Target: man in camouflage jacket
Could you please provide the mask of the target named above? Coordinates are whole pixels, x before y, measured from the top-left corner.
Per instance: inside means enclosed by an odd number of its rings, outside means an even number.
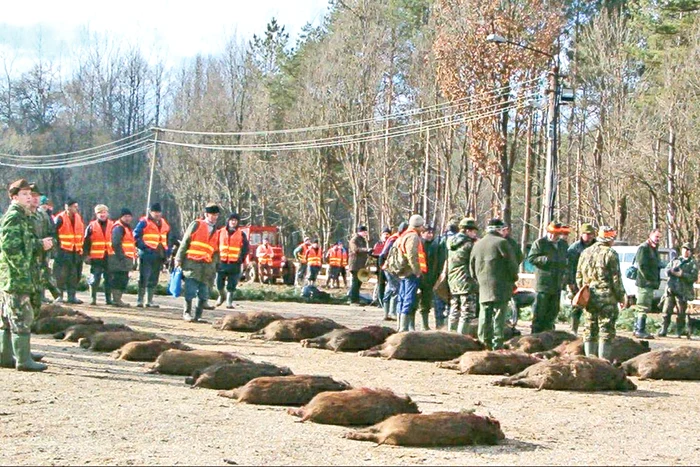
[[[35,230],[35,235],[40,239],[48,237],[55,238],[55,229],[53,221],[51,217],[45,210],[40,207],[41,193],[36,183],[31,183],[32,195],[32,202],[30,209],[32,213],[31,220]],[[56,283],[48,263],[50,251],[38,251],[37,259],[40,271],[40,285],[41,289],[40,293],[42,302],[49,301],[45,299],[45,290],[49,291],[55,300],[60,296],[60,292],[57,287]]]
[[[567,285],[572,298],[578,291],[576,284],[576,273],[580,257],[584,250],[595,244],[596,233],[594,227],[588,223],[583,223],[580,229],[580,238],[569,247],[567,251]],[[581,307],[573,306],[571,313],[571,332],[577,335],[583,311]]]
[[[0,222],[0,306],[2,310],[2,338],[0,345],[0,364],[6,367],[14,365],[18,371],[44,371],[47,366],[33,361],[30,350],[30,335],[35,309],[40,308],[40,277],[38,257],[40,252],[50,250],[54,241],[50,238],[38,239],[34,232],[34,227],[31,220],[31,187],[27,181],[22,179],[11,184],[8,191],[12,201],[7,211]]]
[[[698,280],[698,269],[697,264],[693,257],[693,249],[690,243],[682,244],[681,257],[675,259],[668,264],[667,271],[669,277],[664,297],[663,315],[664,315],[662,330],[657,334],[661,337],[666,336],[674,308],[678,307],[678,313],[676,323],[676,332],[678,337],[682,336],[685,326],[686,312],[688,300],[694,300],[694,291],[693,284]]]
[[[616,237],[616,231],[606,226],[600,226],[596,242],[593,246],[583,251],[579,260],[576,275],[576,284],[579,289],[585,285],[590,287],[590,298],[585,308],[586,324],[583,337],[585,354],[598,356],[610,360],[611,344],[616,335],[615,326],[619,311],[618,304],[625,306],[626,302],[626,295],[622,283],[618,254],[611,247]]]

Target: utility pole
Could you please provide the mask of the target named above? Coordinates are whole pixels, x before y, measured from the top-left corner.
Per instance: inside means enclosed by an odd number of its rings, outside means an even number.
[[[558,129],[557,127],[559,106],[558,95],[558,67],[555,61],[553,65],[548,77],[549,87],[548,86],[547,141],[545,175],[544,208],[542,226],[545,228],[554,218],[554,213],[556,197],[556,169],[558,165],[558,143],[557,138]]]

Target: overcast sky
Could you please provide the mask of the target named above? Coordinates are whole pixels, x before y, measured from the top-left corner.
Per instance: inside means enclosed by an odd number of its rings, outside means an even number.
[[[250,39],[254,33],[260,34],[273,16],[285,26],[293,41],[306,23],[319,24],[327,9],[328,0],[118,0],[113,2],[94,0],[72,0],[8,1],[2,2],[0,13],[0,58],[12,58],[15,70],[23,68],[41,53],[45,58],[65,61],[87,32],[107,33],[129,45],[138,45],[147,55],[156,54],[166,58],[172,64],[197,54],[215,54],[222,51],[227,40],[236,34],[243,39]]]

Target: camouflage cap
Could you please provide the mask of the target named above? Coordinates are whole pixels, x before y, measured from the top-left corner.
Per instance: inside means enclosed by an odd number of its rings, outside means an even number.
[[[21,190],[27,190],[27,189],[31,190],[31,186],[27,180],[23,179],[19,179],[8,186],[8,193],[10,197],[17,195]]]
[[[595,229],[592,224],[588,223],[582,223],[580,227],[580,233],[583,234],[594,234],[596,233]]]
[[[478,226],[475,219],[471,218],[463,218],[459,223],[459,228],[463,229],[472,230],[478,230]]]
[[[688,242],[687,242],[683,244],[681,248],[684,249],[686,249],[692,252],[694,251],[692,244]]]

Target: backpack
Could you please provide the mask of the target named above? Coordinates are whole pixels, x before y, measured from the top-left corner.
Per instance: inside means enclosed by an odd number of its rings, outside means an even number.
[[[386,271],[393,275],[398,276],[401,271],[408,267],[408,261],[404,254],[403,254],[395,243],[388,252],[387,257],[385,261]]]

